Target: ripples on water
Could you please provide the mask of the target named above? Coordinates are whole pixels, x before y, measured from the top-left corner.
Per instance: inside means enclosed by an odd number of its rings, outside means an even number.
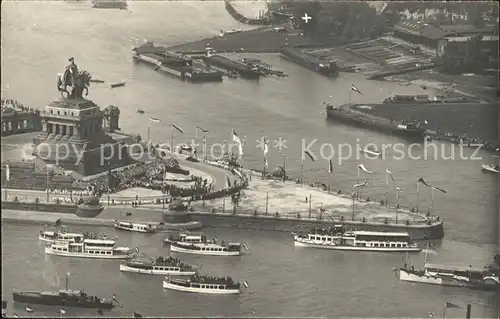
[[[93,84],[89,97],[103,107],[113,103],[121,108],[120,121],[122,130],[147,136],[148,116],[160,118],[165,122],[174,121],[186,130],[182,141],[194,138],[196,124],[209,130],[208,143],[223,142],[234,127],[246,140],[244,165],[254,167],[262,166],[262,152],[253,148],[253,141],[265,135],[272,139],[280,136],[287,140],[286,165],[290,174],[299,175],[302,138],[308,143],[317,137],[318,143],[312,149],[318,156],[320,143],[393,144],[403,142],[397,138],[326,121],[321,101],[332,94],[337,104],[348,102],[350,83],[354,83],[365,95],[352,95],[353,103],[367,103],[383,99],[393,91],[402,94],[423,93],[418,86],[400,86],[395,83],[367,81],[357,74],[342,74],[338,79],[328,79],[272,55],[262,55],[267,62],[291,76],[285,79],[265,78],[256,83],[243,80],[226,79],[223,83],[194,85],[154,72],[150,67],[132,62],[131,49],[146,39],[169,45],[218,34],[220,29],[243,28],[229,16],[220,2],[129,2],[129,11],[111,10],[91,10],[89,2],[2,2],[1,61],[2,98],[15,98],[27,105],[40,108],[58,96],[55,86],[55,75],[63,69],[71,55],[80,67],[106,82],[127,81],[127,86],[111,91],[107,85]],[[459,289],[402,283],[396,279],[391,269],[403,263],[402,255],[339,252],[293,249],[288,234],[208,229],[209,237],[217,231],[217,237],[250,242],[251,255],[233,259],[210,259],[193,256],[180,256],[188,262],[204,264],[204,272],[216,275],[230,275],[250,282],[250,288],[238,297],[219,298],[162,291],[161,278],[123,274],[118,271],[118,262],[46,257],[36,238],[38,227],[23,225],[3,225],[2,290],[9,293],[13,288],[31,290],[53,288],[64,284],[64,274],[71,271],[71,286],[109,297],[116,292],[126,305],[112,314],[127,315],[134,311],[149,315],[188,316],[214,315],[235,316],[251,315],[253,308],[261,316],[399,316],[427,316],[428,311],[440,314],[443,301],[448,301],[464,305],[468,302],[479,303],[473,306],[473,317],[492,317],[496,306],[492,294]],[[434,262],[482,265],[490,261],[495,250],[497,211],[495,202],[497,191],[495,177],[480,172],[481,161],[444,161],[431,158],[424,160],[349,160],[336,167],[331,188],[349,189],[356,180],[356,167],[360,162],[375,172],[372,179],[374,186],[363,192],[373,198],[381,198],[385,192],[385,169],[390,168],[399,186],[406,190],[400,204],[414,207],[416,198],[415,183],[418,177],[447,190],[448,194],[436,194],[434,209],[445,221],[445,239],[436,243],[437,255],[429,256]],[[139,234],[120,234],[121,240],[152,255],[167,254],[167,249],[162,247],[160,235],[145,237]],[[328,161],[305,162],[304,177],[327,183]],[[153,138],[161,142],[171,129],[157,125],[151,127]],[[420,207],[423,211],[430,209],[430,191],[421,188]],[[272,148],[268,154],[270,166],[281,163],[283,155]],[[462,316],[464,310],[448,309],[449,316]],[[422,264],[424,256],[420,254],[411,258],[417,266]],[[72,309],[67,315],[91,314]],[[139,107],[147,112],[141,119],[136,112]],[[51,308],[37,311],[46,314],[54,314]],[[389,201],[396,201],[391,193]],[[489,162],[489,155],[482,153]]]

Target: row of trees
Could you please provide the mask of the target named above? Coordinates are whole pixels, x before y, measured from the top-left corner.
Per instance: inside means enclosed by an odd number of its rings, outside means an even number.
[[[451,24],[451,13],[462,14],[468,18],[465,22],[480,28],[485,26],[485,16],[490,15],[492,19],[496,19],[499,6],[497,2],[440,2],[422,1],[418,2],[406,1],[392,1],[388,3],[387,7],[382,15],[377,14],[376,9],[370,6],[365,2],[321,2],[317,1],[301,2],[288,2],[284,1],[274,6],[283,7],[288,12],[292,13],[295,17],[293,22],[296,27],[304,30],[304,33],[314,37],[325,38],[335,37],[336,38],[353,40],[378,37],[401,19],[399,14],[407,10],[411,13],[418,13],[425,15],[426,10],[430,9],[441,10],[436,16],[436,22],[442,24]],[[300,18],[306,14],[312,18],[307,22]]]

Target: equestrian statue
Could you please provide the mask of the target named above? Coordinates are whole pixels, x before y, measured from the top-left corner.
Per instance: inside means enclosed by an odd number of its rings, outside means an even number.
[[[85,96],[89,95],[88,94],[88,89],[90,86],[91,75],[87,71],[83,70],[79,71],[77,66],[74,61],[73,57],[69,59],[70,63],[65,69],[64,73],[57,75],[57,88],[63,97],[71,99],[79,99],[83,98],[83,91],[85,91]],[[71,91],[67,91],[68,87],[71,87]],[[63,94],[66,93],[66,96]]]

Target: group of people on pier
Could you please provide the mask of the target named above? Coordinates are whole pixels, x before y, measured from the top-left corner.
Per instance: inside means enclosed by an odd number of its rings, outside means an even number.
[[[16,100],[8,99],[1,99],[1,112],[3,113],[7,112],[11,112],[12,110],[26,112],[33,112],[36,110],[35,109],[28,107],[24,106],[23,104]]]

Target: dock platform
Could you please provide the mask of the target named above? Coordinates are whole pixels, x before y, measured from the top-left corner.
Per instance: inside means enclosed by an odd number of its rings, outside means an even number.
[[[205,62],[209,65],[212,65],[236,72],[241,76],[248,79],[260,79],[260,72],[256,69],[252,68],[246,64],[242,62],[236,61],[228,58],[221,55],[212,55],[205,58]]]

